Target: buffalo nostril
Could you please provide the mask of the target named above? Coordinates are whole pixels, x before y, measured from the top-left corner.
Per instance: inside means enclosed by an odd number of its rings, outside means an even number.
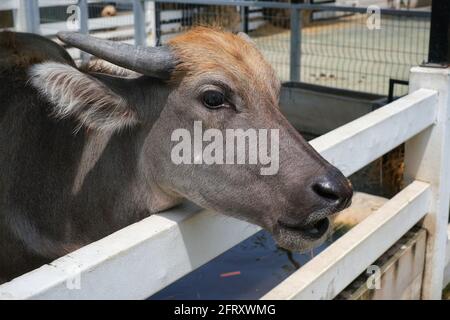
[[[340,198],[340,197],[329,182],[318,182],[313,185],[312,188],[315,193],[322,198],[330,202],[335,202],[341,199]]]
[[[353,192],[351,185],[348,180],[339,172],[332,171],[332,173],[322,177],[315,181],[315,183],[311,186],[312,190],[321,200],[326,202],[336,207],[337,210],[342,210],[350,205]]]

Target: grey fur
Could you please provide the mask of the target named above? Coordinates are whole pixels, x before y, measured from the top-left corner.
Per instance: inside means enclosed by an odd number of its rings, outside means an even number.
[[[89,126],[83,123],[80,131],[80,114],[97,102],[68,94],[66,102],[59,104],[58,97],[64,97],[64,81],[51,84],[52,91],[47,89],[47,85],[36,80],[51,82],[52,77],[38,77],[36,66],[30,68],[18,64],[36,50],[19,50],[25,45],[28,49],[33,42],[40,46],[41,61],[73,64],[54,42],[35,35],[19,35],[13,49],[3,44],[6,59],[0,61],[0,102],[0,246],[0,278],[11,279],[152,214],[173,207],[186,198],[201,206],[260,225],[271,232],[280,245],[295,250],[306,250],[322,241],[326,234],[317,239],[306,238],[303,233],[283,227],[278,223],[302,224],[311,222],[313,216],[324,216],[342,209],[343,205],[331,204],[318,196],[311,186],[320,178],[327,177],[345,198],[351,196],[351,189],[343,175],[322,158],[298,133],[283,116],[272,99],[262,99],[267,92],[254,92],[249,97],[237,89],[234,93],[240,112],[229,109],[211,110],[203,107],[198,95],[206,84],[209,88],[219,81],[234,85],[221,74],[207,74],[171,86],[157,78],[142,76],[135,78],[123,78],[100,73],[83,73],[65,65],[55,66],[59,73],[67,71],[99,85],[95,89],[99,99],[110,96],[119,97],[123,103],[119,108],[129,108],[137,120],[119,130],[103,130],[102,125]],[[278,175],[260,176],[260,165],[175,165],[169,158],[174,143],[169,140],[174,129],[183,128],[191,131],[194,120],[202,120],[205,125],[223,130],[227,128],[276,128],[280,130],[280,162]],[[63,117],[53,115],[64,113],[72,98],[91,102],[87,105],[77,106]],[[105,111],[107,116],[95,118],[97,124],[112,115]],[[119,112],[113,116],[116,120],[130,113]],[[0,44],[4,42],[5,34],[0,34]],[[26,37],[27,45],[21,42]]]

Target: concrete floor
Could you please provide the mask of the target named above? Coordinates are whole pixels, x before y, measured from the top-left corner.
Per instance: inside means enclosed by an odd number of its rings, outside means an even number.
[[[368,30],[366,23],[366,15],[356,14],[338,19],[318,22],[302,29],[301,81],[316,84],[378,94],[387,95],[389,78],[407,80],[410,68],[423,62],[427,58],[429,35],[429,20],[424,18],[398,17],[394,18],[381,17],[381,30]],[[289,80],[290,40],[290,30],[276,27],[269,24],[250,34],[267,59],[272,63],[281,79],[285,81]],[[407,87],[399,87],[398,95],[406,93]]]

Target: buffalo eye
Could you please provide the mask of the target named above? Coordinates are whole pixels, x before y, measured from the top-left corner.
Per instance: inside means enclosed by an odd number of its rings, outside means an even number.
[[[202,99],[203,103],[207,108],[214,109],[220,108],[224,106],[225,102],[225,98],[223,94],[221,92],[213,90],[208,90],[203,94]]]

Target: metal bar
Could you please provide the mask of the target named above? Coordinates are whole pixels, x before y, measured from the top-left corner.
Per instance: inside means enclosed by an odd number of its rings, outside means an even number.
[[[245,6],[241,6],[240,8],[241,18],[241,31],[245,33],[248,33],[249,31],[249,7]]]
[[[135,45],[142,46],[147,46],[146,36],[145,23],[145,13],[143,3],[141,0],[133,0],[133,5],[134,27],[134,37]]]
[[[88,6],[87,0],[80,0],[78,1],[79,13],[79,32],[83,34],[87,34],[89,33],[89,29],[88,22],[89,21]],[[83,65],[87,64],[90,60],[91,56],[88,52],[80,51],[80,57]]]
[[[265,8],[281,8],[288,9],[292,7],[292,4],[286,3],[277,2],[257,1],[250,1],[240,0],[236,1],[222,0],[155,0],[155,2],[164,3],[174,3],[187,4],[210,5],[236,6],[248,7],[253,6]]]
[[[450,63],[450,24],[450,2],[446,0],[432,0],[432,6],[431,21],[430,36],[428,60],[428,63],[441,64],[445,64]]]
[[[156,0],[155,3],[155,14],[154,16],[155,20],[154,24],[155,28],[154,32],[155,34],[155,45],[157,46],[161,45],[161,5]]]
[[[300,10],[293,8],[292,10],[291,8],[290,23],[291,34],[290,39],[290,81],[300,82],[301,78],[301,45],[301,17]]]
[[[89,31],[88,26],[88,19],[89,21],[88,12],[88,7],[87,0],[79,0],[78,2],[78,6],[80,10],[79,25],[79,32],[84,34],[88,34]]]
[[[40,33],[40,16],[39,5],[38,0],[33,0],[31,1],[30,2],[30,7],[31,11],[30,12],[30,20],[31,28],[32,32],[36,33]]]
[[[20,0],[18,7],[14,12],[14,25],[15,31],[18,31],[25,32],[27,27],[27,20],[26,18],[24,6],[26,5],[26,1],[24,0]]]
[[[395,84],[400,84],[408,86],[409,85],[409,81],[403,80],[394,79],[390,78],[389,81],[388,99],[388,103],[392,102],[394,99],[394,88]]]
[[[40,33],[40,19],[39,8],[37,0],[20,0],[20,7],[19,11],[20,19],[20,31],[24,31],[32,33]]]
[[[367,13],[367,7],[337,6],[313,4],[296,4],[280,2],[258,1],[249,1],[237,0],[238,1],[223,0],[155,0],[155,2],[164,3],[178,3],[187,4],[210,5],[237,6],[244,6],[248,7],[253,6],[263,8],[292,9],[290,8],[304,9],[322,11],[338,11],[362,13]],[[388,15],[420,17],[430,17],[431,13],[426,11],[416,10],[404,10],[388,9],[380,8],[380,13]]]
[[[153,1],[146,1],[145,4],[145,13],[149,20],[150,24],[149,26],[146,26],[146,30],[150,30],[150,34],[147,43],[150,46],[156,46],[156,19],[155,2]]]

